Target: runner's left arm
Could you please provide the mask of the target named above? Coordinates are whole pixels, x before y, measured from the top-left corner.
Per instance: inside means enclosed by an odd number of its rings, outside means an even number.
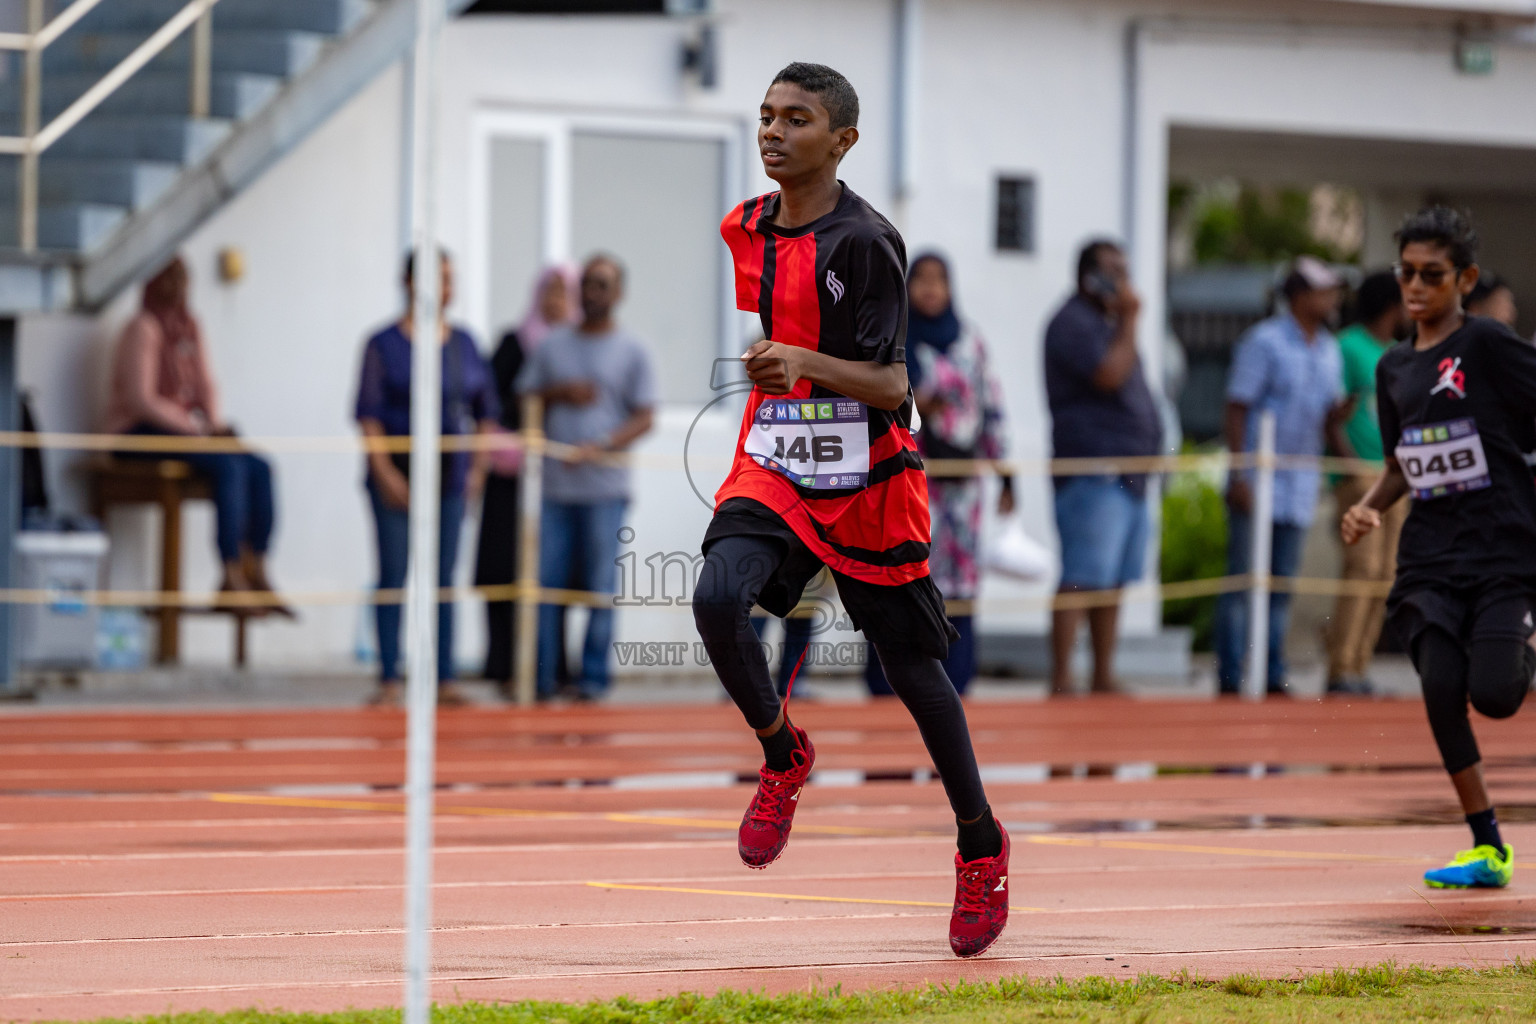
[[[748,376],[766,393],[777,395],[789,394],[800,380],[804,379],[871,406],[889,411],[900,408],[909,391],[905,363],[881,363],[840,359],[809,349],[766,341],[752,345],[743,356]]]
[[[1487,341],[1492,364],[1498,370],[1493,375],[1493,382],[1501,398],[1512,414],[1528,419],[1536,416],[1536,347],[1503,325],[1489,322]]]

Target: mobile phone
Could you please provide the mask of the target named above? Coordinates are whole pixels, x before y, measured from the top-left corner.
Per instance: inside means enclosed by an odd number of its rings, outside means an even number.
[[[1103,271],[1095,270],[1085,276],[1085,290],[1090,294],[1106,302],[1110,301],[1117,297],[1120,291],[1119,283]]]

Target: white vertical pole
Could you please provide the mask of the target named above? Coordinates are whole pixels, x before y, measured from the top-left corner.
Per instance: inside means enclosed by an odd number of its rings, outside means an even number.
[[[191,40],[190,99],[190,113],[193,118],[205,118],[209,116],[211,107],[211,59],[212,37],[212,9],[210,5],[194,24]]]
[[[1256,447],[1257,463],[1254,474],[1253,501],[1251,520],[1251,587],[1249,595],[1249,660],[1243,683],[1243,696],[1251,700],[1263,700],[1266,693],[1269,652],[1269,610],[1274,501],[1276,426],[1275,413],[1267,410],[1260,414],[1258,442]]]
[[[537,663],[537,621],[539,613],[539,555],[542,500],[542,474],[544,454],[543,401],[538,395],[530,395],[523,398],[523,452],[519,518],[519,546],[517,576],[520,589],[516,601],[515,637],[514,696],[519,706],[530,707],[535,703]]]
[[[20,157],[18,183],[18,246],[27,251],[35,251],[38,241],[38,166],[39,154],[33,147],[41,125],[42,51],[37,44],[37,34],[43,29],[45,12],[43,0],[27,0],[27,29],[31,43],[23,56],[21,132],[29,147]]]
[[[417,30],[413,62],[411,172],[413,191],[411,218],[415,271],[411,405],[410,500],[410,583],[406,601],[411,640],[407,689],[407,844],[404,1024],[429,1024],[431,1000],[431,905],[436,701],[438,685],[436,656],[440,514],[440,419],[441,415],[440,274],[434,205],[438,39],[444,12],[444,0],[417,0]]]

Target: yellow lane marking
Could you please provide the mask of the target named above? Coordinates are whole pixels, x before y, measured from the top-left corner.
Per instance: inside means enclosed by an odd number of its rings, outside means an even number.
[[[530,818],[545,820],[585,820],[713,830],[736,830],[740,821],[668,816],[654,816],[616,812],[586,813],[486,807],[439,806],[436,813],[443,815]],[[217,803],[339,810],[348,810],[405,814],[404,804],[337,799],[289,797],[254,794],[210,793],[208,799]],[[948,834],[922,830],[865,828],[849,826],[801,824],[796,826],[797,832],[830,835],[878,837],[938,837]]]
[[[800,901],[920,907],[949,909],[953,904],[936,902],[806,895],[745,891],[659,886],[589,881],[585,885],[593,888],[755,898]],[[1014,905],[1009,909],[1020,911],[1043,912],[1042,908],[1022,907]]]
[[[1028,842],[1046,845],[1089,847],[1146,851],[1173,852],[1295,860],[1408,864],[1437,863],[1433,857],[1398,857],[1381,855],[1280,850],[1117,840],[1086,839],[1063,836],[1036,836],[1025,837]],[[1516,862],[1515,867],[1536,868],[1536,864]]]

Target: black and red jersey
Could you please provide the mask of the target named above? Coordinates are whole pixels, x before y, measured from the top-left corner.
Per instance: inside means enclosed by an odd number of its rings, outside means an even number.
[[[779,192],[744,201],[723,220],[721,230],[733,256],[738,309],[759,313],[765,338],[775,342],[811,348],[840,359],[904,363],[907,309],[905,245],[895,227],[845,185],[835,210],[800,228],[786,229],[769,224],[779,205]],[[842,490],[810,489],[755,462],[744,450],[748,434],[765,399],[772,397],[755,388],[749,396],[732,468],[716,496],[717,508],[732,497],[756,500],[779,514],[811,551],[837,572],[875,584],[897,585],[927,576],[930,534],[926,481],[911,433],[912,396],[895,412],[868,408],[869,470],[862,486]],[[797,399],[844,398],[831,390],[802,379],[788,397]]]
[[[1477,586],[1500,577],[1536,580],[1536,492],[1523,453],[1536,449],[1536,348],[1502,324],[1487,317],[1468,316],[1462,326],[1432,348],[1419,351],[1411,338],[1384,352],[1376,368],[1378,418],[1385,452],[1396,458],[1407,479],[1413,499],[1402,533],[1397,558],[1397,590],[1401,591],[1423,585]]]

